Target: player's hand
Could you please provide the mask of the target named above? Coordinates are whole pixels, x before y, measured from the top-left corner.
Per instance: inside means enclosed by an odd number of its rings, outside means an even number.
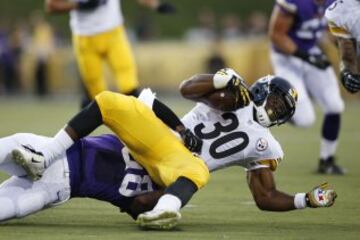
[[[236,109],[239,108],[241,108],[249,105],[251,101],[251,94],[248,88],[245,84],[244,80],[239,78],[233,78],[228,82],[227,87],[229,90],[235,94],[235,101]]]
[[[308,207],[316,208],[321,207],[329,207],[333,205],[337,196],[336,191],[335,193],[334,189],[329,188],[329,186],[327,182],[325,182],[311,190],[310,192],[306,193],[306,202]]]
[[[341,77],[341,81],[344,87],[351,93],[355,93],[359,91],[360,89],[360,74],[354,74],[347,70],[343,70],[340,75]]]
[[[184,128],[186,129],[181,130],[179,133],[185,146],[192,152],[199,153],[201,152],[202,144],[202,140],[192,133],[190,129]]]
[[[231,82],[231,81],[235,84],[239,83],[244,81],[240,75],[230,68],[224,68],[219,70],[214,74],[213,79],[213,84],[215,89],[222,89],[228,86],[229,82]]]
[[[309,55],[309,57],[307,61],[314,66],[322,70],[324,70],[328,68],[331,64],[327,58],[324,54],[319,54],[321,55]]]
[[[93,10],[99,6],[99,5],[105,1],[105,2],[108,0],[80,0],[77,4],[77,9],[78,9],[82,11],[88,11]]]
[[[319,69],[324,70],[328,68],[331,64],[327,58],[324,54],[320,54],[312,55],[298,49],[294,54],[294,56],[298,57]]]
[[[161,14],[172,14],[176,12],[176,10],[175,6],[171,4],[166,2],[163,2],[161,3],[157,6],[156,11]]]

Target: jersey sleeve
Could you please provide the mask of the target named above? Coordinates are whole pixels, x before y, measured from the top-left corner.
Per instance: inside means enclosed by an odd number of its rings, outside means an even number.
[[[139,96],[138,97],[139,100],[144,103],[149,107],[152,109],[153,104],[156,97],[156,94],[149,88],[145,88],[147,89],[142,90]]]
[[[352,23],[352,18],[347,11],[346,6],[343,5],[336,2],[333,3],[333,4],[328,7],[325,13],[325,18],[327,19],[330,32],[335,36],[338,37],[349,39],[353,38],[352,37],[350,32],[350,28]]]
[[[273,171],[275,171],[282,160],[284,155],[283,151],[280,145],[273,137],[274,136],[269,136],[266,138],[260,138],[257,140],[255,149],[251,161],[249,161],[246,167],[246,170],[249,171],[261,168],[269,168]]]
[[[276,0],[276,3],[283,11],[294,14],[295,13],[297,12],[298,8],[298,1],[296,0]]]

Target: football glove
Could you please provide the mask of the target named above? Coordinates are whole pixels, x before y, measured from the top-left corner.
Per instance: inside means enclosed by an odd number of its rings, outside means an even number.
[[[340,74],[341,81],[344,87],[351,93],[355,93],[359,91],[360,89],[360,74],[354,74],[352,73],[348,70],[342,70]]]
[[[323,54],[312,55],[302,51],[298,49],[294,54],[294,56],[295,56],[302,59],[303,60],[319,69],[324,70],[328,68],[331,64],[325,55]]]
[[[201,152],[202,144],[202,140],[192,133],[190,129],[184,128],[186,129],[181,130],[179,133],[184,144],[191,152],[199,153]]]
[[[306,203],[308,207],[316,208],[321,207],[329,207],[333,205],[337,196],[336,192],[334,190],[329,188],[329,186],[327,182],[325,182],[311,190],[310,192],[306,193],[305,200],[306,198]]]
[[[227,87],[229,90],[235,94],[235,104],[236,108],[241,108],[249,105],[251,100],[251,93],[243,80],[243,79],[238,78],[234,78],[228,82]]]
[[[82,11],[88,11],[93,10],[99,6],[101,2],[107,1],[105,0],[82,0],[78,2],[77,9],[78,9]]]
[[[160,3],[156,9],[157,12],[161,14],[172,14],[176,12],[176,10],[175,6],[169,3],[163,2],[161,3]]]

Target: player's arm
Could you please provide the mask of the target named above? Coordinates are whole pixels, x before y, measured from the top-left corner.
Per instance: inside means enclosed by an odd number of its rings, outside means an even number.
[[[66,13],[72,10],[76,9],[82,11],[89,11],[93,10],[98,7],[101,3],[100,0],[86,0],[82,1],[66,0],[46,0],[45,3],[45,9],[47,13]]]
[[[353,39],[349,39],[338,37],[337,40],[339,49],[342,63],[341,70],[345,70],[346,69],[352,73],[357,74],[359,74],[358,62],[358,58],[356,52],[357,52],[356,47],[357,42]]]
[[[269,27],[268,34],[271,40],[275,47],[285,54],[294,55],[298,49],[295,43],[288,35],[289,31],[293,25],[295,17],[296,16],[292,13],[284,10],[278,6],[275,6],[272,13]]]
[[[72,10],[77,8],[77,3],[73,1],[65,0],[46,0],[45,3],[45,9],[47,13],[66,13]]]
[[[262,168],[253,170],[247,172],[247,179],[249,187],[252,193],[254,199],[259,209],[269,211],[288,211],[296,209],[302,209],[308,207],[329,207],[333,205],[337,195],[333,189],[327,189],[327,184],[323,184],[316,187],[308,193],[298,193],[294,196],[282,192],[276,189],[275,181],[272,172],[270,168]]]
[[[139,4],[147,7],[161,14],[169,14],[174,13],[176,12],[176,8],[171,4],[166,2],[164,2],[157,0],[138,0],[138,2]]]
[[[159,191],[150,192],[140,195],[136,196],[133,200],[131,204],[128,209],[121,209],[122,212],[126,212],[127,213],[134,219],[136,219],[139,214],[152,210],[158,201],[160,197],[164,194],[164,190],[157,190]]]
[[[199,74],[195,75],[188,79],[183,81],[180,86],[180,91],[183,97],[190,100],[197,102],[202,102],[206,104],[210,104],[214,100],[218,100],[211,97],[214,97],[213,93],[220,89],[225,89],[229,90],[229,92],[234,94],[234,99],[235,103],[229,103],[237,108],[247,106],[251,100],[250,93],[244,81],[233,69],[225,68],[220,70],[214,74]],[[218,99],[220,101],[222,99]]]

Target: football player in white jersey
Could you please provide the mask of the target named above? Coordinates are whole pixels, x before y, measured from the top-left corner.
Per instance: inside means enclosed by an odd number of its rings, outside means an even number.
[[[272,173],[276,168],[283,155],[280,145],[273,137],[267,127],[274,125],[279,125],[287,121],[294,114],[297,94],[288,82],[280,78],[268,76],[258,81],[250,88],[253,96],[253,102],[249,101],[247,89],[241,83],[241,79],[233,70],[225,69],[214,75],[198,75],[182,84],[181,89],[183,96],[192,100],[207,102],[207,97],[221,89],[227,89],[231,92],[235,92],[234,104],[230,103],[234,111],[223,111],[211,108],[203,104],[199,104],[183,118],[186,127],[195,132],[195,137],[188,130],[184,137],[186,145],[199,153],[209,170],[213,171],[230,166],[242,166],[248,170],[248,183],[258,207],[263,210],[276,211],[285,211],[310,207],[328,207],[332,205],[336,197],[334,190],[328,189],[326,184],[318,186],[308,193],[299,193],[293,196],[277,191]],[[139,215],[137,219],[140,226],[152,228],[172,228],[180,218],[179,207],[184,205],[183,199],[188,201],[194,193],[188,191],[184,181],[180,184],[171,185],[172,193],[165,190],[166,194],[161,197],[152,210]],[[151,93],[142,93],[139,98],[147,105],[152,107],[153,111],[172,128],[181,132],[184,126],[171,111],[158,102]],[[37,170],[39,163],[45,161],[43,154],[21,146],[13,151],[15,158],[19,158],[19,153],[28,170]],[[66,138],[72,137],[69,126],[52,140],[57,142],[57,149],[66,149]],[[179,198],[182,204],[179,205],[174,197]],[[44,146],[35,148],[44,150]],[[98,118],[92,114],[90,118]],[[34,174],[42,174],[40,170]],[[188,160],[185,165],[191,164]],[[87,113],[83,111],[82,116]],[[37,163],[30,160],[35,159]],[[86,123],[82,120],[82,124]]]
[[[338,140],[341,124],[341,114],[344,109],[344,103],[341,96],[335,72],[324,54],[321,45],[327,25],[324,15],[326,7],[330,5],[334,0],[276,0],[269,27],[269,36],[272,44],[271,53],[271,59],[275,75],[285,78],[295,87],[299,94],[299,99],[296,111],[291,121],[296,127],[309,127],[313,125],[316,117],[312,101],[313,99],[320,107],[324,115],[321,132],[320,153],[317,173],[324,174],[334,174],[341,175],[347,172],[336,163],[335,156],[337,150]]]
[[[357,93],[360,89],[360,0],[337,0],[326,9],[325,17],[327,18],[330,31],[337,39],[342,62],[341,67],[341,81],[344,87],[351,93]]]
[[[73,46],[82,80],[86,88],[88,96],[83,100],[82,107],[86,106],[97,94],[107,89],[103,68],[104,61],[109,66],[114,76],[117,88],[119,92],[129,95],[137,95],[139,86],[135,61],[127,37],[124,25],[124,20],[120,4],[121,0],[46,0],[46,10],[50,13],[65,13],[70,12],[70,25],[72,33]],[[166,3],[162,3],[158,0],[138,0],[139,3],[148,7],[160,13],[170,13],[176,11],[172,5]]]

